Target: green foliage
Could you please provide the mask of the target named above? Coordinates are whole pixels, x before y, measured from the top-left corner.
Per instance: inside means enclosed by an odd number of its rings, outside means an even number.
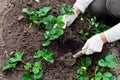
[[[77,74],[79,75],[77,79],[78,80],[89,80],[89,78],[88,78],[86,73],[87,73],[85,68],[83,67],[77,70]]]
[[[40,58],[40,60],[36,61],[34,64],[34,65],[28,62],[25,62],[22,60],[23,54],[22,52],[17,52],[15,53],[15,57],[10,58],[7,63],[3,66],[3,71],[5,71],[11,68],[13,68],[17,70],[22,70],[28,72],[24,74],[23,75],[23,79],[21,80],[32,80],[41,79],[43,75],[43,69],[42,60],[44,59],[49,62],[52,63],[54,62],[53,53],[47,50],[41,50],[37,51],[34,55],[34,58]],[[18,62],[21,62],[23,64],[23,68],[19,69],[21,68],[16,68],[16,66]]]
[[[86,41],[90,36],[90,33],[89,32],[85,32],[82,28],[79,32],[82,36],[82,40]]]
[[[35,79],[39,79],[42,78],[43,74],[43,72],[41,71],[38,73],[33,75],[34,80]]]
[[[12,63],[17,62],[22,60],[23,53],[21,52],[16,52],[15,57],[10,58],[8,61],[10,63]]]
[[[45,59],[47,61],[51,63],[53,63],[54,62],[53,53],[47,50],[42,50],[44,51],[37,51],[34,56],[34,58],[41,58],[41,57]]]
[[[40,24],[42,19],[44,18],[42,17],[45,17],[51,9],[51,7],[44,7],[42,8],[37,11],[33,11],[26,9],[28,8],[24,8],[23,7],[22,12],[27,14],[28,15],[30,20],[34,23],[38,25]]]
[[[67,5],[65,6],[63,5],[60,9],[60,11],[62,14],[73,15],[74,13],[73,9],[71,5]]]
[[[42,46],[48,46],[51,42],[51,40],[54,40],[58,38],[62,35],[63,35],[64,31],[62,29],[63,25],[64,27],[64,22],[61,20],[63,20],[63,16],[54,17],[53,15],[47,15],[48,13],[51,9],[51,7],[43,7],[43,8],[36,11],[31,11],[26,8],[23,8],[22,12],[26,13],[29,17],[30,20],[34,23],[38,25],[40,25],[42,23],[46,31],[44,35],[44,39],[42,41]],[[55,27],[54,29],[54,25],[57,25],[56,29]],[[31,24],[30,25],[31,27]]]
[[[105,67],[111,68],[115,68],[116,64],[115,60],[116,58],[115,54],[111,53],[113,54],[110,54],[106,56],[105,55],[105,59],[101,59],[99,60],[97,65],[95,67],[95,64],[92,68],[94,69],[92,73],[90,70],[89,72],[87,68],[91,65],[91,59],[89,57],[81,58],[80,59],[80,66],[83,66],[77,70],[77,74],[78,74],[77,80],[116,80],[116,77],[112,75],[112,73],[107,71],[106,73],[105,69],[104,71]],[[87,72],[92,75],[93,76],[87,76]]]
[[[11,63],[13,64],[9,63],[6,63],[3,67],[3,71],[7,70],[11,68],[14,68],[15,67],[17,63]]]
[[[42,62],[40,61],[37,62],[36,61],[32,69],[32,70],[34,74],[38,74],[42,69]]]
[[[43,18],[43,20],[42,21],[45,26],[45,29],[49,31],[50,31],[56,23],[58,25],[58,27],[62,28],[62,27],[64,24],[63,20],[62,22],[63,16],[58,16],[57,18],[51,15],[46,16],[48,17]]]
[[[107,30],[108,29],[108,25],[107,27],[103,22],[97,22],[97,19],[94,15],[94,17],[89,20],[90,19],[87,19],[91,25],[91,31],[94,33],[92,34],[97,34]]]
[[[22,78],[23,76],[23,80],[33,80],[33,79],[30,74],[23,74]]]
[[[44,39],[42,41],[42,46],[48,46],[51,42],[51,41],[56,39],[60,37],[60,36],[64,34],[64,31],[60,28],[54,28],[49,31],[45,31],[47,32],[44,34]]]
[[[100,79],[105,80],[112,80],[110,79],[114,77],[115,80],[115,77],[113,76],[112,75],[110,72],[106,72],[102,74],[103,73],[99,72],[95,75],[95,80],[102,80]]]
[[[51,15],[46,16],[48,17],[43,18],[43,20],[42,21],[45,26],[46,31],[47,30],[51,30],[56,23],[56,17],[55,17]]]
[[[81,56],[80,61],[80,66],[85,67],[89,67],[91,65],[91,61],[90,57],[84,57],[82,58]]]
[[[27,62],[24,66],[24,67],[26,70],[30,70],[32,68],[32,64],[31,64]]]
[[[7,63],[3,66],[3,71],[7,70],[11,68],[15,68],[18,62],[20,62],[22,60],[23,52],[16,52],[15,55],[15,57],[10,58]]]
[[[81,18],[84,24],[85,28],[80,30],[80,32],[79,32],[82,36],[82,40],[84,40],[85,41],[93,35],[100,33],[107,30],[108,29],[110,28],[102,21],[97,21],[97,17],[93,16],[95,17],[91,17],[90,13],[86,12],[86,13],[81,15],[82,18]],[[87,27],[86,28],[86,26],[87,26]]]
[[[106,59],[100,59],[98,62],[98,64],[102,67],[104,67],[115,68],[116,64],[115,60],[116,58],[115,54],[112,54],[108,55],[104,58]]]

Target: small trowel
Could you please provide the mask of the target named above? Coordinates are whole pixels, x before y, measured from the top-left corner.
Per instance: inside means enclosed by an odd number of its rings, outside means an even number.
[[[80,51],[79,51],[73,55],[71,52],[68,53],[59,58],[58,60],[62,61],[62,62],[66,64],[64,65],[70,66],[74,65],[76,62],[76,58],[81,57],[79,56],[85,55],[83,54],[87,51],[86,50],[82,50]]]

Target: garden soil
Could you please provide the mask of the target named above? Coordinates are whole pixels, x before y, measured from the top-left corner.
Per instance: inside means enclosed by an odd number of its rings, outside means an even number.
[[[81,22],[79,16],[76,21],[69,27],[65,29],[65,32],[63,36],[62,36],[58,39],[54,41],[52,41],[51,45],[47,47],[42,47],[40,41],[42,40],[44,32],[44,30],[41,30],[41,28],[34,25],[30,28],[28,27],[30,23],[27,16],[23,13],[21,12],[22,8],[27,8],[31,10],[36,10],[43,7],[47,6],[51,6],[53,8],[52,9],[49,14],[51,14],[57,16],[60,14],[59,11],[60,6],[64,4],[68,4],[72,5],[75,1],[76,0],[41,0],[41,2],[39,3],[37,3],[33,0],[0,0],[0,80],[22,80],[22,71],[18,71],[13,69],[6,72],[2,72],[2,67],[7,61],[11,56],[13,56],[16,51],[21,51],[25,53],[24,60],[24,61],[28,61],[32,63],[34,62],[33,57],[34,53],[38,50],[48,49],[49,50],[54,53],[54,56],[55,60],[54,64],[49,64],[46,62],[43,63],[44,67],[44,75],[42,79],[40,80],[76,80],[77,75],[76,71],[80,66],[76,63],[75,65],[71,66],[67,66],[61,61],[56,60],[65,54],[66,54],[69,52],[75,53],[81,49],[85,42],[84,43],[81,39],[82,36],[79,34],[79,30],[84,28],[82,20]],[[113,43],[105,45],[102,52],[100,53],[96,53],[90,56],[92,58],[93,66],[96,62],[97,64],[97,60],[112,52],[114,52],[117,56],[116,63],[117,61],[117,67],[114,69],[110,70],[117,78],[117,80],[120,80],[120,42],[118,41]]]

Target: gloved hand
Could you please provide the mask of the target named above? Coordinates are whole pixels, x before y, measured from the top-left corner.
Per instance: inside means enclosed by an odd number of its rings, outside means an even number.
[[[91,54],[95,52],[101,52],[103,47],[104,42],[102,41],[100,35],[98,34],[94,36],[90,38],[89,38],[85,44],[82,49],[87,51],[84,53],[87,55]]]
[[[74,12],[74,14],[72,15],[63,15],[63,20],[62,21],[64,22],[64,26],[61,28],[65,29],[65,28],[70,26],[78,16],[77,12],[73,10]],[[58,27],[57,26],[57,24],[55,24],[54,28]]]

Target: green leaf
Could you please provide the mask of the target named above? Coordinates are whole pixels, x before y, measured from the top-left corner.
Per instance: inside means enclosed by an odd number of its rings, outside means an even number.
[[[15,55],[15,57],[9,59],[8,62],[11,63],[17,62],[22,60],[23,52],[16,52]]]
[[[112,77],[112,74],[109,72],[105,72],[103,75],[103,77]]]
[[[80,76],[76,79],[79,80],[89,80],[89,78],[87,77]]]
[[[63,20],[63,16],[58,16],[57,19],[58,22]]]
[[[57,24],[59,28],[62,28],[63,27],[65,23],[63,21],[63,16],[58,16],[57,19]]]
[[[37,16],[33,15],[32,14],[29,18],[33,23],[38,24],[40,23],[39,18]]]
[[[81,76],[86,77],[87,73],[86,75],[86,69],[82,68],[81,68],[77,70],[77,74]]]
[[[37,62],[36,61],[32,69],[32,70],[34,74],[38,74],[40,71],[41,69],[42,71],[42,62],[40,61]]]
[[[84,30],[82,29],[78,32],[82,35],[84,35]]]
[[[50,45],[51,41],[48,39],[44,39],[46,40],[42,40],[42,46],[46,46]]]
[[[8,63],[3,66],[3,71],[7,70],[11,68],[14,68],[17,64],[18,63],[14,63],[12,64]]]
[[[111,79],[109,80],[117,80],[115,76],[113,76],[109,78]]]
[[[109,80],[109,78],[107,77],[103,77],[103,80]]]
[[[51,36],[49,31],[46,31],[44,35],[44,39],[49,39],[50,37]]]
[[[108,61],[107,64],[108,62],[107,66],[110,68],[115,68],[117,64],[116,63],[115,61]]]
[[[116,55],[114,54],[110,54],[104,58],[106,59],[104,60],[109,61],[114,61],[116,59]]]
[[[34,11],[31,11],[26,8],[24,8],[23,7],[22,12],[25,13],[30,16],[32,15],[36,15]]]
[[[34,58],[44,57],[44,52],[42,51],[38,51],[34,54]]]
[[[36,2],[40,2],[40,0],[35,0]]]
[[[62,14],[73,15],[74,13],[73,9],[71,5],[65,5],[67,6],[62,6],[60,9],[60,11]]]
[[[38,11],[35,12],[38,14],[38,17],[42,17],[47,15],[47,14],[51,9],[51,7],[44,7]]]
[[[100,59],[98,62],[99,66],[104,67],[108,66],[107,65],[106,61],[104,59]]]
[[[62,29],[57,28],[53,28],[50,32],[51,35],[50,40],[52,40],[56,39],[65,33],[64,32]]]
[[[90,57],[86,57],[84,58],[80,58],[80,65],[84,67],[89,67],[91,65],[91,61]]]
[[[43,18],[43,20],[42,21],[45,26],[46,31],[47,30],[51,30],[56,23],[56,17],[55,17],[51,15],[46,16],[48,17]]]
[[[41,70],[38,74],[34,74],[33,76],[35,79],[39,79],[42,78],[43,74],[43,72]]]
[[[16,52],[15,57],[16,58],[19,60],[22,60],[23,52]]]
[[[23,78],[22,76],[23,79],[21,80],[33,80],[33,78],[28,74],[23,74]]]
[[[99,72],[95,75],[95,80],[101,80],[103,75],[101,74],[103,73]]]
[[[16,58],[11,58],[7,61],[10,63],[12,63],[20,61],[21,60],[19,60]]]
[[[47,61],[51,63],[53,63],[54,62],[53,53],[47,50],[45,50],[45,54],[43,58]]]
[[[22,11],[24,13],[29,14],[30,13],[28,9],[27,8],[23,8]]]
[[[24,66],[25,69],[28,70],[31,68],[32,68],[32,64],[28,63],[27,62]]]

